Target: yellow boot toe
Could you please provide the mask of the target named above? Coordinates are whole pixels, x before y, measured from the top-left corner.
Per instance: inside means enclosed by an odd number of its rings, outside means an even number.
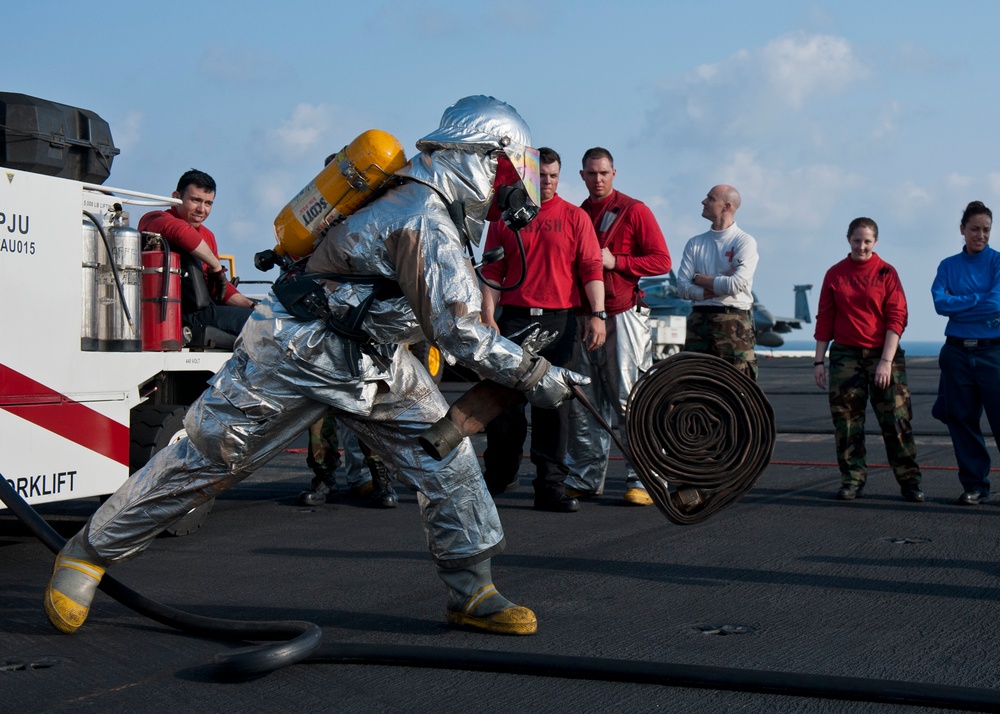
[[[624,495],[624,504],[630,506],[649,506],[654,504],[653,500],[649,495],[645,489],[639,488],[629,488]]]
[[[516,605],[488,614],[475,614],[482,604],[493,596],[500,596],[494,586],[488,585],[470,597],[461,611],[447,610],[446,615],[447,621],[452,624],[471,627],[495,634],[527,635],[534,634],[537,630],[537,620],[533,611],[528,608]]]
[[[87,561],[60,556],[56,558],[53,574],[44,593],[44,609],[49,620],[55,628],[64,633],[73,633],[85,622],[96,590],[105,572],[103,568]]]

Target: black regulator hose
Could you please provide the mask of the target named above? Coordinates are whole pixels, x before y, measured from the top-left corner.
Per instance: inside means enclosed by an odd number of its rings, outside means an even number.
[[[320,647],[321,630],[316,624],[300,621],[244,622],[192,615],[161,604],[134,592],[106,574],[99,588],[125,606],[160,623],[196,635],[227,639],[275,641],[286,637],[291,639],[274,645],[241,649],[214,657],[217,673],[223,678],[243,678],[264,674],[294,663],[376,665],[478,671],[587,680],[623,682],[884,703],[989,712],[1000,711],[1000,694],[994,690],[887,680],[794,673],[697,665],[422,646],[353,644],[339,643]],[[66,542],[24,501],[0,473],[0,499],[51,551],[58,552]]]
[[[503,248],[499,247],[499,253],[495,256],[488,255],[496,249],[484,253],[482,262],[473,266],[479,280],[488,287],[499,292],[508,292],[519,288],[525,280],[527,271],[526,253],[519,229],[513,229],[517,245],[519,250],[520,272],[518,279],[513,285],[505,286],[493,282],[486,278],[482,271],[482,266],[500,259],[504,257]],[[467,244],[470,257],[475,263],[471,244]]]

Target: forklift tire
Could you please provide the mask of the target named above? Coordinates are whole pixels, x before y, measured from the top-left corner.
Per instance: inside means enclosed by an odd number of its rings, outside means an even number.
[[[167,446],[178,441],[186,435],[183,423],[186,407],[177,405],[144,405],[134,408],[131,415],[130,468],[131,474],[142,467],[158,452]],[[205,503],[193,508],[165,530],[163,534],[178,537],[188,535],[197,530],[206,520],[214,504],[214,498]]]
[[[436,384],[440,384],[443,378],[445,362],[440,349],[424,341],[407,346],[412,354],[419,360]]]

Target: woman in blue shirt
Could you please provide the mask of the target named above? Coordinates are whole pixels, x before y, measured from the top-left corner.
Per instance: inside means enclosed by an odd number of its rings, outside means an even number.
[[[1000,253],[988,246],[993,214],[982,202],[974,201],[966,207],[959,226],[966,243],[961,252],[942,261],[938,268],[932,291],[936,312],[949,318],[945,332],[946,340],[938,359],[941,371],[938,396],[932,414],[948,426],[964,491],[957,501],[963,505],[977,505],[989,499],[991,460],[980,426],[984,408],[993,434],[1000,435]]]

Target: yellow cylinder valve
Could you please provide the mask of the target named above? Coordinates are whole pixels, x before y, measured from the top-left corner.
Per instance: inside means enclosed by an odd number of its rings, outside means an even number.
[[[405,166],[406,160],[402,145],[394,136],[386,132],[373,129],[362,133],[336,155],[313,180],[283,208],[274,221],[274,229],[277,242],[275,253],[300,258],[312,253],[317,243],[330,228],[343,220],[369,200],[390,180],[392,174]]]

